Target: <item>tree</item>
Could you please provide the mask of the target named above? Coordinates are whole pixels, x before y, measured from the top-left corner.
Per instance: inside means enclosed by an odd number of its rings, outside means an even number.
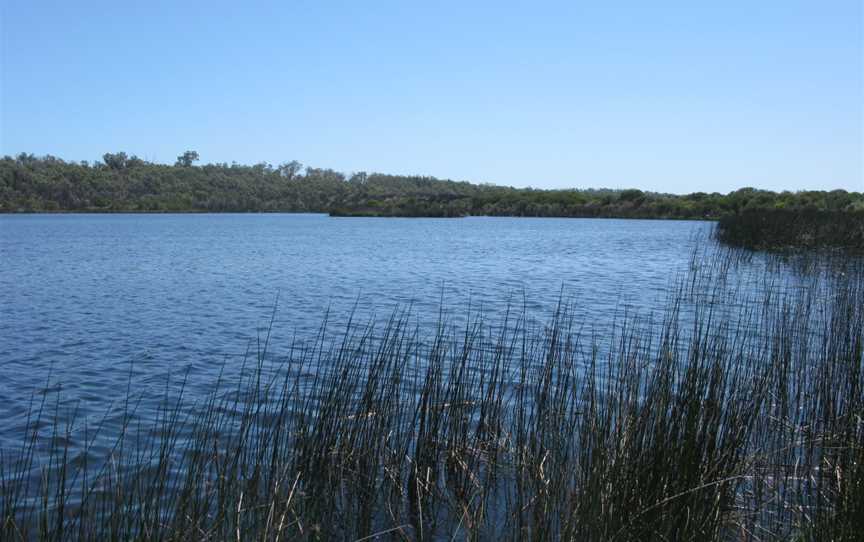
[[[367,172],[357,172],[350,176],[349,182],[356,185],[363,185],[367,183],[368,177]]]
[[[103,160],[107,167],[114,170],[121,170],[125,168],[127,164],[127,156],[125,152],[118,152],[116,153],[105,153],[103,156]]]
[[[199,154],[195,151],[188,150],[181,155],[177,157],[177,161],[174,166],[191,167],[192,163],[199,160]]]
[[[140,158],[135,155],[133,155],[127,159],[126,163],[126,167],[130,169],[136,167],[140,167],[146,164],[144,160]]]
[[[289,180],[293,179],[301,171],[303,167],[301,163],[295,160],[288,163],[282,163],[278,168],[279,175]]]
[[[644,193],[640,190],[636,189],[628,189],[621,191],[618,198],[622,201],[630,201],[634,202],[639,201],[639,202],[644,201],[645,197]]]

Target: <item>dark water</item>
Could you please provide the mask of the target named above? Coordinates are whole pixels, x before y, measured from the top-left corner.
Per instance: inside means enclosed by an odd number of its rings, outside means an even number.
[[[329,306],[332,321],[344,320],[355,305],[360,316],[386,316],[397,305],[412,304],[417,320],[434,320],[442,303],[456,312],[480,308],[493,317],[511,303],[541,316],[550,314],[563,291],[578,306],[577,318],[601,332],[624,310],[648,312],[660,305],[673,278],[687,269],[694,245],[705,240],[712,225],[702,222],[489,218],[447,219],[384,219],[332,218],[322,215],[220,215],[0,215],[0,445],[13,446],[21,440],[32,397],[57,392],[80,407],[79,415],[98,415],[131,390],[159,396],[168,375],[189,371],[188,394],[204,393],[223,365],[238,364],[267,327],[278,295],[272,342],[275,353],[291,344],[292,338],[313,336]],[[138,414],[147,418],[146,404]]]

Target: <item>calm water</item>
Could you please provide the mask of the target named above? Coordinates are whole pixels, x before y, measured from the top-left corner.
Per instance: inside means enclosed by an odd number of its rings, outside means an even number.
[[[82,414],[97,414],[125,395],[128,382],[137,391],[159,396],[169,375],[189,371],[190,393],[204,393],[224,363],[237,364],[268,323],[279,296],[272,340],[275,352],[290,345],[292,337],[313,336],[329,306],[332,320],[343,320],[357,304],[359,314],[385,316],[397,305],[412,304],[419,320],[436,318],[441,300],[456,312],[479,307],[494,316],[511,303],[521,306],[526,298],[529,313],[549,315],[563,291],[578,303],[580,319],[601,332],[624,307],[645,312],[658,307],[671,280],[686,268],[694,245],[705,238],[712,225],[702,222],[487,218],[449,219],[387,219],[331,218],[324,215],[42,215],[0,216],[0,445],[16,445],[21,439],[31,397],[60,392],[65,399],[80,402]]]

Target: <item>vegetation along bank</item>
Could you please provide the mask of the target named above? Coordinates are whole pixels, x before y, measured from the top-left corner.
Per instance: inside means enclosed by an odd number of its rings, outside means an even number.
[[[428,217],[494,216],[688,219],[719,220],[718,238],[729,243],[755,248],[810,247],[833,246],[864,249],[864,194],[859,192],[829,191],[773,192],[746,187],[726,194],[701,192],[679,195],[645,192],[640,190],[580,189],[545,190],[443,180],[432,177],[358,173],[348,175],[329,169],[306,167],[295,161],[275,166],[263,162],[252,166],[226,163],[195,166],[199,154],[190,150],[179,156],[174,165],[154,163],[121,152],[104,154],[102,162],[70,162],[51,156],[38,157],[26,153],[0,159],[0,212],[317,212],[340,216]]]

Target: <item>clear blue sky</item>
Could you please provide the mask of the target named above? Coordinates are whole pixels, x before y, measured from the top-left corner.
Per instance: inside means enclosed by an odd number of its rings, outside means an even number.
[[[155,161],[172,162],[186,148],[199,151],[202,162],[278,163],[296,159],[307,165],[341,170],[417,174],[519,186],[552,187],[634,187],[665,192],[727,191],[747,185],[771,189],[864,189],[864,46],[862,0],[839,1],[533,2],[244,2],[80,1],[2,0],[2,62],[0,154],[52,154],[68,160],[97,159],[106,151],[122,151]]]

